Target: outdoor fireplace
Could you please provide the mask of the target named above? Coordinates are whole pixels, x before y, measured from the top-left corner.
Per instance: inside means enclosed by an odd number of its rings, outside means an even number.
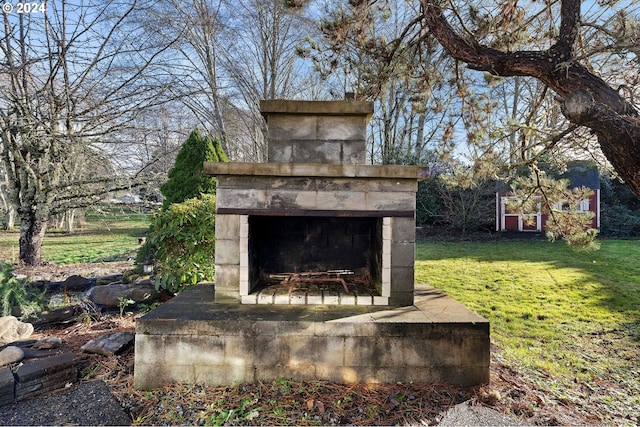
[[[269,163],[206,163],[205,172],[218,176],[216,224],[215,283],[199,283],[136,320],[134,380],[138,389],[151,389],[174,383],[222,385],[275,381],[284,378],[352,383],[448,383],[465,387],[489,381],[490,340],[489,322],[427,284],[414,285],[415,195],[421,167],[365,165],[365,130],[373,104],[351,101],[331,102],[268,101],[261,104],[269,129]]]
[[[268,123],[268,163],[205,163],[205,173],[217,175],[216,264],[216,300],[235,300],[250,304],[408,305],[413,303],[414,280],[415,194],[422,167],[366,165],[366,125],[373,111],[373,103],[353,101],[317,101],[262,101],[261,110]]]

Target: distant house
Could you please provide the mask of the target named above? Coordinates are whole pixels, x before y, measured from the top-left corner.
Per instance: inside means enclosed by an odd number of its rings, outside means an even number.
[[[500,185],[496,193],[496,231],[528,232],[540,232],[544,230],[549,215],[542,212],[541,203],[538,204],[538,210],[531,212],[514,212],[509,210],[508,201],[517,201],[516,197],[507,190],[504,186]],[[600,229],[600,178],[597,166],[590,162],[575,161],[568,164],[567,169],[564,173],[555,175],[556,178],[569,180],[571,188],[587,187],[594,192],[589,198],[581,201],[578,208],[578,212],[591,212],[595,213],[591,226],[596,229]],[[561,201],[557,207],[560,211],[564,208]],[[551,169],[545,168],[548,174],[552,174]]]
[[[140,202],[140,197],[136,195],[129,193],[127,193],[118,199],[118,202],[127,204],[138,203]]]

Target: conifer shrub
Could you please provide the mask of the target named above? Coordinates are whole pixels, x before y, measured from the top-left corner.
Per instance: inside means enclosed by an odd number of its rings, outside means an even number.
[[[9,265],[4,263],[0,263],[0,316],[16,315],[22,318],[26,318],[39,312],[46,309],[45,296],[45,291],[41,290],[30,284],[16,278],[13,274],[13,268]]]
[[[215,199],[216,181],[214,177],[203,175],[204,162],[226,162],[228,159],[219,140],[202,135],[197,127],[184,143],[176,158],[175,164],[169,172],[167,181],[160,187],[164,198],[162,210],[152,214],[150,229],[145,242],[138,251],[136,259],[137,271],[141,273],[142,265],[152,264],[154,268],[156,287],[174,293],[179,292],[201,281],[214,279],[215,221]]]
[[[226,162],[228,159],[222,148],[220,141],[209,136],[203,136],[197,127],[187,139],[178,153],[174,165],[168,173],[168,180],[162,185],[160,189],[164,197],[163,210],[167,209],[172,203],[180,203],[188,199],[197,197],[201,194],[215,194],[216,184],[215,177],[203,175],[203,165],[204,161],[219,162]]]
[[[154,265],[156,287],[172,293],[177,293],[201,281],[212,280],[214,276],[215,226],[215,214],[216,200],[214,195],[204,194],[199,197],[192,198],[180,203],[173,203],[165,210],[161,210],[153,213],[151,218],[150,229],[145,242],[138,251],[136,262],[139,266],[150,263]]]

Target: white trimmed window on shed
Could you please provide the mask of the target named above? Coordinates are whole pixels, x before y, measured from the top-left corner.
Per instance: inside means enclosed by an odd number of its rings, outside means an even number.
[[[589,199],[584,199],[577,203],[575,211],[579,213],[585,213],[590,212],[590,203]],[[567,212],[572,211],[570,203],[567,201],[561,201],[555,204],[555,209],[559,211]]]

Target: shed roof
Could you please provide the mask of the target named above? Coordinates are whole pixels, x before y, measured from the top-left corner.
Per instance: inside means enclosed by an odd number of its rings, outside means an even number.
[[[568,179],[572,188],[585,187],[594,190],[600,190],[600,178],[598,166],[594,162],[586,161],[572,161],[567,164],[566,170],[561,172],[553,168],[551,164],[545,163],[538,164],[538,169],[545,171],[548,175],[557,179]],[[498,183],[498,191],[503,192],[508,191],[508,182],[502,181]]]
[[[560,178],[565,178],[569,180],[574,188],[583,186],[592,189],[600,189],[600,177],[598,168],[596,164],[592,162],[580,161],[569,162],[566,171],[558,176]]]

